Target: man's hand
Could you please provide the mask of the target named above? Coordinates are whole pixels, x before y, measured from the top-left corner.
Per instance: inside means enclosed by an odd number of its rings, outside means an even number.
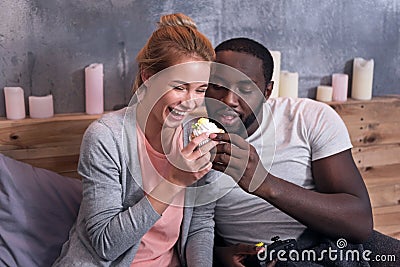
[[[256,190],[266,178],[268,174],[261,162],[258,154],[254,147],[251,145],[241,137],[235,134],[224,133],[222,134],[211,134],[210,138],[215,141],[220,141],[216,148],[212,153],[216,153],[213,162],[213,169],[223,172],[232,177],[238,183],[241,188],[250,193]]]
[[[244,260],[247,256],[253,255],[257,255],[258,250],[256,249],[258,248],[253,245],[243,244],[237,244],[232,246],[226,247],[215,247],[215,251],[217,259],[225,266],[234,267],[243,267],[246,266],[242,264]]]
[[[258,252],[261,248],[251,245],[239,243],[232,246],[226,247],[215,247],[215,255],[220,263],[224,266],[229,267],[246,267],[243,263],[245,261],[246,257],[253,256],[257,257]],[[276,261],[271,261],[266,267],[272,267],[276,265]]]

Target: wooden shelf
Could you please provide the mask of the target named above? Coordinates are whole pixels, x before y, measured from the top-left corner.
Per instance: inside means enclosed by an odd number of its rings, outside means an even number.
[[[63,114],[57,115],[51,118],[41,119],[37,119],[27,118],[19,120],[8,120],[4,118],[0,119],[0,153],[13,158],[30,164],[34,166],[51,170],[61,174],[70,176],[77,177],[76,173],[81,141],[84,133],[89,124],[102,115],[90,115],[77,113],[75,114]]]
[[[92,119],[93,120],[98,118],[103,114],[90,115],[83,113],[68,113],[64,114],[57,114],[54,116],[50,118],[40,119],[36,119],[28,117],[18,120],[9,120],[5,118],[7,117],[0,117],[0,128],[5,127],[16,125],[20,125],[34,123],[42,123],[44,122],[49,123],[59,121],[67,121],[65,120],[71,121]]]

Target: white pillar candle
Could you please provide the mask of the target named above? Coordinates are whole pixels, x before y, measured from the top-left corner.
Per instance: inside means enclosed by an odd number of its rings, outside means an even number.
[[[25,112],[24,93],[23,89],[20,87],[5,87],[4,90],[5,97],[6,115],[7,119],[14,120],[22,119],[26,116]]]
[[[348,75],[346,74],[336,73],[332,75],[332,89],[333,87],[332,100],[335,101],[345,101],[347,100],[348,88]]]
[[[51,94],[46,96],[41,97],[35,96],[29,96],[29,113],[31,118],[49,118],[54,116],[53,100],[53,96]]]
[[[298,79],[299,77],[297,72],[280,71],[280,77],[279,96],[282,97],[288,97],[297,98],[298,96]]]
[[[360,100],[370,100],[372,97],[373,73],[374,67],[374,59],[369,60],[365,60],[362,58],[355,58],[353,64],[352,92],[351,95],[352,98]]]
[[[281,61],[281,52],[279,51],[270,51],[271,54],[273,58],[274,63],[274,67],[272,79],[270,79],[274,82],[273,89],[272,93],[270,97],[278,97],[279,95],[279,85],[280,79]]]
[[[100,114],[104,112],[104,107],[103,84],[103,64],[94,63],[85,68],[85,94],[86,114]]]
[[[326,102],[332,101],[332,89],[334,89],[330,86],[327,86],[321,85],[317,87],[317,89],[316,100]]]

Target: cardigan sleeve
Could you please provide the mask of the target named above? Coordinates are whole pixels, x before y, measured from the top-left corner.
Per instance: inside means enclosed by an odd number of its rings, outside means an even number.
[[[154,224],[161,217],[153,208],[145,195],[132,206],[125,208],[123,206],[122,181],[121,177],[123,156],[119,149],[117,140],[111,129],[100,121],[93,122],[85,133],[81,147],[81,154],[79,162],[78,170],[83,180],[83,198],[80,212],[83,212],[87,234],[92,245],[97,254],[102,258],[111,261],[115,260],[133,246],[138,245],[143,236]]]

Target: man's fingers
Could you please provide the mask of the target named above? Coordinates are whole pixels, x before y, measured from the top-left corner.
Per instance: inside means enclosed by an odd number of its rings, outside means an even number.
[[[216,149],[215,153],[220,153],[225,154],[232,155],[232,145],[229,143],[221,143],[217,145],[216,144]]]
[[[226,154],[215,154],[215,156],[213,160],[214,163],[219,163],[219,164],[227,166],[232,157],[230,155]]]
[[[255,245],[251,245],[240,243],[241,244],[236,244],[234,247],[235,254],[255,255],[256,255],[258,251],[257,252],[257,247]]]
[[[218,163],[224,165],[235,168],[236,169],[240,169],[246,164],[245,159],[243,159],[240,157],[237,158],[229,155],[228,154],[224,154],[218,153],[219,154],[215,154],[213,161],[214,163]]]
[[[248,150],[244,150],[229,143],[221,143],[217,145],[216,144],[215,150],[212,150],[211,153],[220,154],[226,154],[238,159],[248,159],[249,155],[249,151]]]
[[[231,167],[233,166],[227,166],[220,164],[216,163],[212,163],[212,169],[219,171],[227,175],[231,176],[234,180],[234,181],[238,182],[240,180],[240,176],[238,179],[237,177],[237,173],[238,171],[233,168]]]
[[[242,149],[246,149],[247,151],[249,144],[243,138],[238,135],[234,134],[226,133],[219,133],[211,140],[220,141],[221,141],[233,144]]]
[[[212,168],[215,170],[219,171],[223,173],[225,173],[226,166],[221,164],[215,163],[213,161],[212,166]]]

